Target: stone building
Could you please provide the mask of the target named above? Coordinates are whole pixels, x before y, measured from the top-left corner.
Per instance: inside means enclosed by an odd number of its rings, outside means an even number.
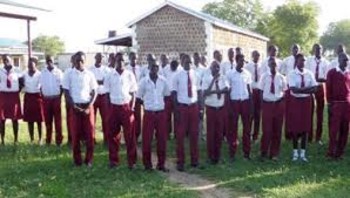
[[[228,48],[238,46],[242,48],[245,55],[250,57],[250,51],[255,50],[260,51],[263,57],[266,56],[267,43],[269,39],[263,35],[238,27],[233,24],[204,13],[196,11],[190,9],[176,4],[170,1],[166,1],[157,7],[132,21],[127,25],[131,30],[131,34],[119,35],[113,36],[109,38],[96,41],[97,44],[105,45],[128,46],[138,53],[140,62],[144,63],[146,54],[152,53],[158,56],[163,53],[167,54],[171,57],[176,57],[181,53],[193,54],[195,52],[207,55],[211,61],[213,50],[221,50],[225,58]]]

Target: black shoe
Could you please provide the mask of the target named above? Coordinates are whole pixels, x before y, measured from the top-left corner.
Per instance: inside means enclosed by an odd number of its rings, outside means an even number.
[[[177,165],[176,168],[179,172],[184,172],[185,170],[183,165]]]
[[[252,160],[251,159],[249,155],[244,155],[244,160],[248,161]]]
[[[117,168],[118,165],[114,163],[110,163],[109,166],[110,170],[111,169]]]
[[[164,167],[157,167],[157,170],[165,173],[168,173],[170,170]]]

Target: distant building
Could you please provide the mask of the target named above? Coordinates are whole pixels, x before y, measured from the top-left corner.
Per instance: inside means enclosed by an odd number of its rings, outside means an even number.
[[[145,54],[152,53],[159,57],[160,54],[164,53],[170,56],[177,56],[181,53],[185,53],[192,54],[196,52],[206,55],[212,60],[212,54],[214,50],[221,50],[225,58],[229,48],[238,46],[242,48],[245,55],[250,57],[250,51],[257,50],[264,56],[266,56],[267,43],[270,39],[260,34],[239,27],[233,24],[204,13],[195,11],[185,7],[176,4],[170,1],[166,1],[147,13],[134,20],[126,25],[132,30],[132,34],[117,35],[104,39],[96,41],[96,44],[122,46],[128,46],[138,53],[140,62],[145,63]]]
[[[28,60],[28,46],[22,42],[14,39],[4,38],[0,38],[0,54],[7,54],[11,57],[14,66],[19,67],[23,70],[25,70],[27,66]],[[39,60],[44,58],[44,53],[40,52],[32,52],[33,56],[38,58]]]

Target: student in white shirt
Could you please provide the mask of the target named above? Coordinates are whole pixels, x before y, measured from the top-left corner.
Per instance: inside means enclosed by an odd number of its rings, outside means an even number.
[[[72,125],[72,142],[73,158],[75,166],[81,166],[83,162],[81,157],[80,142],[85,139],[86,153],[84,162],[88,167],[92,166],[94,146],[95,117],[94,109],[93,105],[97,95],[98,84],[94,75],[92,72],[85,68],[85,54],[82,52],[77,52],[74,57],[75,63],[75,68],[70,72],[68,76],[63,83],[63,87],[65,95],[69,102],[71,107]]]
[[[24,90],[25,94],[24,97],[23,120],[28,123],[29,134],[31,142],[35,141],[34,140],[34,123],[37,123],[38,132],[39,140],[38,139],[39,144],[42,144],[42,124],[44,117],[43,103],[41,93],[40,91],[41,87],[40,83],[39,83],[41,72],[36,68],[37,60],[36,58],[29,58],[28,70],[24,73],[23,77],[24,81]]]
[[[250,160],[251,139],[250,132],[250,119],[252,107],[251,92],[251,84],[252,82],[251,75],[244,67],[245,60],[244,59],[244,55],[236,55],[236,68],[228,73],[227,77],[231,91],[230,92],[231,106],[230,111],[232,118],[232,130],[227,136],[227,140],[229,145],[230,155],[231,160],[234,160],[237,147],[238,135],[238,120],[240,116],[243,124],[243,150],[245,159]]]
[[[304,68],[305,58],[303,54],[298,54],[296,57],[296,69],[289,73],[287,80],[291,91],[290,108],[288,112],[290,114],[287,116],[288,120],[288,131],[292,132],[293,142],[293,154],[292,161],[296,161],[300,158],[304,162],[308,161],[306,157],[305,152],[307,141],[307,136],[311,129],[312,99],[311,94],[317,90],[317,83],[314,76],[310,70]],[[300,151],[298,150],[299,144],[299,139],[301,139],[301,147]]]
[[[268,57],[267,57],[263,60],[261,64],[262,68],[262,73],[269,71],[268,62],[268,61],[270,58],[271,57],[275,58],[277,65],[277,70],[281,71],[282,63],[282,62],[278,57],[277,59],[279,50],[278,47],[275,45],[270,45],[268,48]]]
[[[18,141],[18,120],[22,118],[21,106],[20,101],[19,93],[23,85],[22,82],[22,75],[20,71],[12,65],[9,55],[6,54],[1,56],[4,67],[0,69],[0,95],[1,99],[0,114],[1,123],[0,124],[1,144],[5,144],[5,123],[6,119],[12,119],[12,124],[14,136],[14,143],[16,144]]]
[[[152,138],[156,136],[157,142],[156,147],[158,160],[157,169],[164,172],[168,172],[169,171],[165,166],[167,138],[168,137],[166,125],[165,97],[170,95],[170,93],[166,79],[158,74],[159,66],[155,64],[150,67],[150,71],[149,75],[142,79],[139,84],[138,93],[139,98],[143,99],[144,108],[142,138],[142,149],[143,157],[142,157],[144,166],[147,171],[153,170],[153,167],[151,158]]]
[[[325,103],[325,84],[328,71],[329,64],[327,60],[326,59],[322,57],[323,49],[322,45],[316,43],[313,47],[313,56],[309,57],[306,61],[305,66],[305,68],[309,70],[313,73],[318,85],[317,91],[314,93],[314,97],[316,105],[316,135],[315,139],[318,144],[323,145],[323,143],[321,139],[322,138],[323,124],[323,114]],[[309,142],[312,142],[313,138],[313,127],[312,127],[309,134],[308,139]],[[312,119],[313,121],[313,117],[312,115]],[[315,108],[314,106],[313,109]]]
[[[100,53],[96,53],[95,58],[95,63],[91,68],[90,66],[90,70],[96,78],[98,86],[97,93],[97,97],[95,101],[93,106],[94,106],[95,119],[96,119],[97,111],[99,111],[101,117],[102,123],[103,141],[106,146],[108,142],[108,125],[109,107],[108,90],[105,84],[105,81],[111,70],[111,69],[106,66],[102,64],[103,58],[102,54]],[[96,120],[95,123],[96,125]]]
[[[137,90],[137,83],[134,74],[125,68],[124,63],[123,57],[122,53],[117,53],[115,59],[116,57],[116,68],[112,70],[110,74],[106,80],[106,85],[109,91],[110,107],[110,111],[109,128],[110,130],[108,147],[109,145],[109,165],[111,169],[119,165],[119,151],[121,136],[121,127],[123,127],[123,131],[126,145],[128,162],[128,167],[130,170],[134,169],[136,162],[136,137],[134,128],[134,122],[135,94]]]
[[[217,164],[220,159],[221,148],[224,131],[224,126],[225,122],[223,116],[227,115],[224,109],[224,104],[225,96],[228,91],[228,83],[225,76],[220,73],[220,65],[215,61],[211,63],[210,70],[212,71],[205,73],[205,74],[202,80],[202,89],[204,97],[204,103],[206,107],[206,117],[207,131],[206,135],[207,145],[207,152],[209,163],[213,164]]]
[[[258,83],[262,74],[262,69],[260,59],[260,54],[258,51],[254,50],[252,53],[252,61],[247,64],[245,68],[249,71],[252,77],[252,82],[251,86],[252,90],[253,110],[253,113],[252,118],[250,124],[252,131],[251,130],[252,136],[252,140],[255,141],[258,139],[259,132],[260,128],[261,108],[261,96],[260,91],[258,87]],[[254,124],[254,129],[253,126],[253,122]]]
[[[282,61],[281,66],[279,70],[279,71],[282,75],[287,76],[289,73],[290,72],[294,70],[296,66],[295,56],[299,53],[300,53],[300,46],[297,44],[293,44],[291,48],[291,53],[293,53]]]
[[[258,87],[261,91],[262,97],[262,125],[263,131],[260,148],[261,154],[261,161],[268,157],[274,161],[278,160],[278,156],[280,152],[281,138],[285,107],[284,94],[287,89],[287,85],[286,78],[276,69],[277,65],[275,59],[276,58],[270,58],[269,62],[270,71],[266,72],[261,76]]]
[[[61,83],[62,85],[63,74],[61,70],[57,68],[54,64],[54,60],[52,56],[46,56],[46,62],[47,66],[42,70],[40,78],[41,90],[43,98],[44,106],[44,111],[46,130],[46,144],[51,144],[52,134],[52,125],[54,120],[55,126],[56,137],[55,139],[57,147],[61,145],[63,138],[62,131],[61,102],[62,88]]]
[[[233,48],[229,48],[228,51],[228,61],[221,63],[220,68],[220,73],[224,75],[225,77],[229,71],[235,69],[235,52]]]

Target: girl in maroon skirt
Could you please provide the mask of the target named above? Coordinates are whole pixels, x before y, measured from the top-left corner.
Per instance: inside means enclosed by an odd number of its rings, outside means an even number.
[[[24,77],[24,89],[25,93],[24,100],[24,113],[23,120],[28,123],[29,134],[31,142],[35,141],[34,140],[34,123],[36,122],[37,124],[39,140],[39,144],[42,144],[42,130],[43,112],[42,95],[41,97],[39,80],[40,78],[41,72],[36,69],[36,65],[37,61],[34,57],[29,59],[28,70],[24,74],[23,79]]]
[[[308,161],[306,157],[305,151],[307,142],[307,135],[311,129],[312,103],[311,105],[312,100],[311,95],[313,93],[317,90],[317,84],[314,76],[310,70],[304,69],[305,58],[303,54],[296,54],[296,68],[288,74],[288,82],[291,92],[291,96],[289,106],[288,117],[288,131],[292,132],[293,146],[293,154],[292,161],[296,161],[299,159],[304,162]],[[301,149],[298,151],[299,143],[299,139],[301,139]]]

